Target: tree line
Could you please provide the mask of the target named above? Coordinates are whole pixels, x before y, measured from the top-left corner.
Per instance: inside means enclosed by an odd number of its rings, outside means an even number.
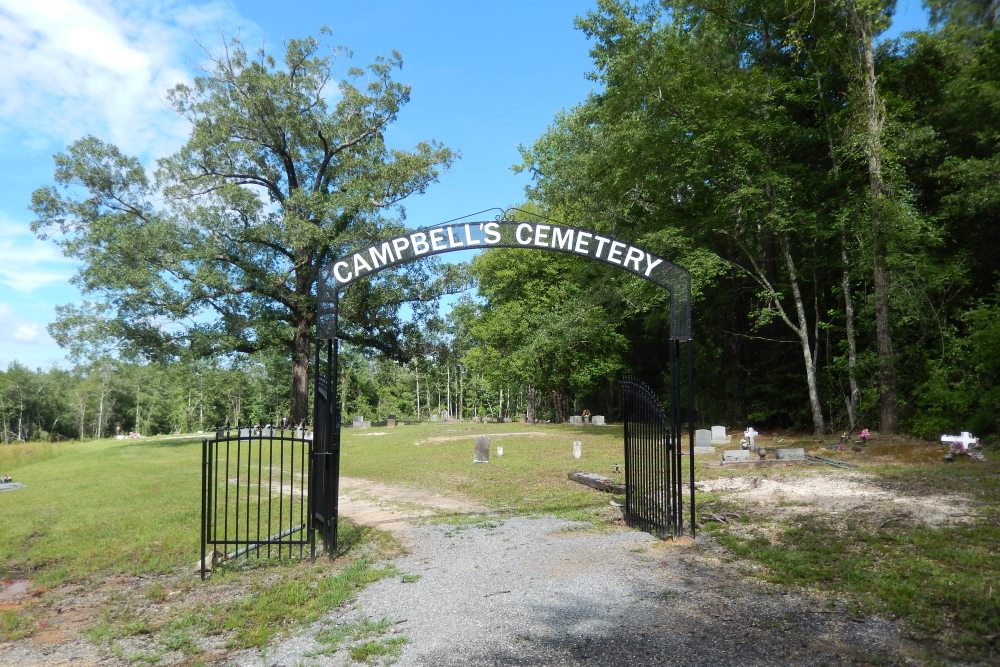
[[[998,303],[996,226],[1000,212],[1000,130],[996,93],[1000,68],[999,6],[995,0],[932,0],[931,30],[879,41],[892,18],[895,3],[876,0],[795,1],[791,0],[632,3],[606,0],[576,24],[592,40],[594,95],[558,116],[544,135],[522,150],[522,168],[533,176],[529,199],[543,215],[631,240],[692,271],[698,420],[809,429],[817,433],[866,427],[928,435],[964,428],[996,434]],[[592,402],[615,374],[632,371],[664,387],[666,325],[664,295],[632,278],[564,258],[525,253],[515,259],[484,256],[472,263],[484,304],[477,327],[491,352],[515,363],[537,388],[555,386]]]
[[[997,434],[994,403],[1000,392],[1000,292],[996,274],[1000,209],[1000,37],[998,0],[927,0],[931,29],[892,40],[881,39],[895,12],[892,0],[667,0],[640,4],[603,0],[576,24],[592,42],[594,94],[555,117],[547,131],[522,152],[521,170],[533,176],[519,214],[565,223],[629,241],[690,270],[693,280],[696,421],[810,429],[817,434],[865,427],[927,435],[963,428]],[[80,263],[77,281],[88,301],[62,307],[51,334],[88,365],[65,372],[91,388],[80,420],[37,411],[36,428],[76,435],[108,433],[104,403],[148,415],[138,391],[104,396],[102,368],[119,365],[115,378],[162,372],[165,399],[155,429],[190,427],[184,390],[199,366],[246,375],[239,390],[216,382],[213,400],[239,395],[207,410],[215,421],[248,413],[267,422],[286,414],[295,422],[308,421],[310,345],[315,333],[317,289],[324,263],[402,231],[406,198],[421,193],[459,154],[432,140],[404,150],[386,145],[385,132],[409,99],[409,87],[396,81],[403,60],[396,52],[363,68],[334,69],[344,52],[307,38],[287,41],[282,59],[262,50],[251,56],[236,39],[210,58],[202,76],[169,92],[170,103],[192,125],[189,143],[151,169],[98,138],[85,136],[57,156],[54,183],[35,191],[33,229]],[[425,416],[442,407],[453,415],[561,420],[584,409],[616,415],[618,377],[627,372],[666,388],[667,302],[663,290],[602,265],[538,251],[494,249],[463,265],[421,260],[353,284],[340,296],[343,414]],[[442,318],[439,299],[473,288]]]

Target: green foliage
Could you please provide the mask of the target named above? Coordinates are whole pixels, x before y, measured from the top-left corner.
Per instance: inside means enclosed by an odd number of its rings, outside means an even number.
[[[997,415],[996,407],[1000,398],[1000,301],[1000,286],[993,298],[968,311],[962,319],[961,333],[949,337],[947,355],[939,361],[934,362],[926,380],[916,391],[917,417],[914,421],[914,432],[925,437],[936,437],[946,432],[969,430],[978,434],[1000,432],[1000,420]]]
[[[190,138],[178,152],[159,161],[154,180],[138,161],[95,137],[82,138],[56,157],[55,184],[33,193],[34,229],[41,238],[53,238],[67,255],[82,264],[76,281],[86,295],[101,295],[102,303],[64,309],[51,332],[64,345],[76,341],[85,349],[112,342],[123,354],[154,359],[277,350],[291,357],[298,371],[290,408],[296,421],[307,415],[306,378],[319,272],[329,258],[400,228],[388,219],[404,199],[425,189],[456,156],[436,142],[421,142],[411,151],[388,147],[383,134],[409,99],[409,87],[392,79],[403,63],[398,53],[339,75],[333,68],[334,58],[312,37],[287,41],[281,63],[265,51],[250,55],[236,38],[191,84],[177,84],[168,94],[170,105],[193,126]],[[460,277],[449,271],[435,281],[432,266],[424,262],[370,283],[341,301],[347,337],[401,356],[402,325],[396,314],[406,301],[427,301]],[[333,80],[339,82],[335,96],[327,88]]]

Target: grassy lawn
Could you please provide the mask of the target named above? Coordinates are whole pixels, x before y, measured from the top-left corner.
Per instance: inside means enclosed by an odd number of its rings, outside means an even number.
[[[345,475],[430,490],[445,495],[458,493],[497,510],[523,514],[548,514],[589,521],[608,505],[608,498],[567,479],[567,473],[579,470],[594,471],[623,482],[623,473],[613,473],[613,464],[623,464],[622,426],[586,427],[563,425],[432,423],[388,429],[355,430],[343,429],[341,471]],[[491,435],[490,464],[472,464],[476,435]],[[583,442],[583,457],[579,460],[572,458],[572,443],[576,440]],[[497,445],[504,447],[504,456],[496,456]]]
[[[367,583],[388,576],[412,577],[379,563],[401,548],[388,535],[342,522],[342,552],[335,561],[299,562],[253,561],[226,565],[204,584],[195,575],[199,544],[201,442],[198,438],[149,438],[144,440],[0,446],[0,471],[10,473],[25,488],[0,494],[0,565],[3,579],[30,579],[39,595],[27,599],[15,610],[0,608],[0,642],[29,635],[71,595],[96,594],[85,628],[89,639],[132,662],[158,662],[170,656],[197,662],[219,651],[265,645],[278,634],[343,603]],[[940,646],[945,659],[996,660],[1000,628],[1000,463],[942,463],[936,449],[909,444],[871,449],[867,454],[822,453],[854,461],[880,487],[909,495],[963,493],[974,517],[965,523],[932,527],[860,509],[847,515],[751,513],[737,507],[725,493],[700,495],[703,533],[712,533],[734,558],[755,564],[747,574],[853,599],[858,609],[906,619],[915,634]],[[549,514],[601,524],[609,520],[608,497],[567,480],[569,471],[586,470],[622,480],[612,467],[622,463],[622,427],[450,423],[343,431],[342,474],[468,498],[503,514]],[[394,652],[405,639],[356,628],[342,630],[371,655]],[[700,458],[695,471],[698,480],[728,474],[769,476],[768,469],[729,473]],[[480,434],[492,435],[490,464],[472,464],[475,437]],[[817,468],[783,468],[780,475],[809,476]],[[572,459],[572,441],[583,441],[583,459]],[[712,520],[717,516],[732,516],[726,524]]]

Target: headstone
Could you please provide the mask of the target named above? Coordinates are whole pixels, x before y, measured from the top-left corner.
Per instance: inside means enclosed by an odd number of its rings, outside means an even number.
[[[393,415],[389,415],[386,420],[386,428],[395,428],[397,424],[397,418]]]
[[[485,463],[489,462],[489,456],[490,438],[487,436],[477,436],[476,438],[474,458],[474,463]]]
[[[502,457],[504,453],[504,447],[501,445],[497,445],[496,448],[496,453],[498,457]]]
[[[776,452],[778,460],[805,460],[805,453],[804,448],[778,448]]]
[[[440,413],[440,421],[443,422],[450,422],[451,418],[450,413],[446,410],[441,410]]]
[[[364,416],[357,415],[353,417],[352,426],[354,428],[363,429],[371,427],[371,422],[365,420]]]
[[[439,419],[439,415],[436,413],[432,413],[430,416],[430,421],[433,422],[437,422]]]
[[[594,415],[592,418],[592,425],[599,425],[603,426],[606,425],[605,420],[605,415]]]
[[[941,442],[955,446],[960,447],[962,451],[968,450],[970,446],[974,446],[979,444],[979,438],[972,436],[971,432],[963,431],[960,436],[946,435],[941,435]]]
[[[744,439],[748,441],[748,448],[752,450],[756,448],[755,439],[759,434],[751,425],[744,433]]]
[[[711,431],[711,444],[715,445],[718,444],[728,444],[730,440],[729,436],[727,436],[725,426],[712,426]]]
[[[568,478],[571,480],[601,491],[620,494],[625,493],[625,484],[616,483],[610,478],[594,473],[576,471],[568,473]]]
[[[582,455],[582,441],[573,441],[573,457],[576,459],[580,459]]]
[[[583,425],[583,419],[581,415],[571,415],[568,422],[572,425]]]
[[[696,448],[701,447],[712,447],[712,432],[706,429],[699,429],[695,431],[695,444]]]
[[[750,454],[749,450],[725,450],[723,453],[723,462],[731,462],[750,461]]]

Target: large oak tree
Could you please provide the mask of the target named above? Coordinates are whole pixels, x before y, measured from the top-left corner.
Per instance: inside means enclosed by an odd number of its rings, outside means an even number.
[[[159,161],[152,177],[137,159],[94,137],[81,138],[56,157],[55,184],[33,194],[34,229],[40,237],[52,239],[81,264],[75,282],[94,303],[63,307],[51,333],[62,343],[113,341],[125,356],[165,357],[241,353],[284,346],[291,358],[292,384],[291,417],[298,422],[308,415],[308,369],[314,325],[317,278],[327,260],[399,228],[400,201],[425,189],[456,156],[437,142],[421,142],[410,151],[389,148],[384,134],[410,96],[410,88],[392,78],[402,64],[399,54],[377,59],[365,70],[351,67],[338,81],[333,67],[340,50],[325,52],[316,38],[289,40],[281,63],[263,50],[249,54],[238,40],[231,41],[191,85],[179,84],[167,94],[173,108],[191,123],[191,136],[178,152]],[[357,289],[343,307],[357,312],[344,336],[400,357],[403,325],[397,316],[401,303],[429,298],[445,278],[433,279],[426,264],[418,264]]]

